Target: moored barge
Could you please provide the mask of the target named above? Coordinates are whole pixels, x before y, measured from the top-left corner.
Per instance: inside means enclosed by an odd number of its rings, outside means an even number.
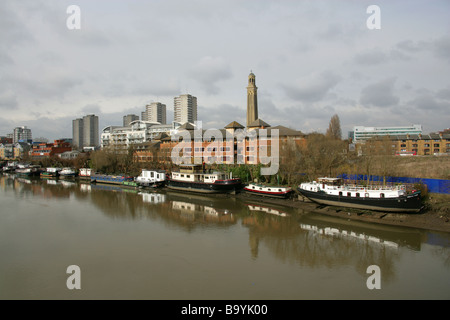
[[[298,186],[298,191],[304,196],[314,202],[325,205],[343,207],[389,212],[398,212],[411,213],[418,212],[422,209],[421,192],[416,190],[408,194],[404,186],[394,186],[390,187],[382,186],[373,186],[369,187],[344,184],[342,178],[320,178],[316,181],[303,183]]]
[[[121,185],[125,183],[126,182],[131,182],[133,181],[133,177],[122,175],[116,175],[96,174],[92,174],[90,178],[91,183],[98,183],[113,184],[117,184]]]
[[[291,195],[293,191],[290,187],[274,186],[270,186],[252,183],[244,187],[244,190],[249,193],[252,194],[263,196],[278,198],[287,198]]]
[[[242,184],[241,179],[229,177],[225,172],[208,172],[203,169],[201,165],[180,165],[179,171],[173,171],[167,181],[167,187],[171,189],[184,191],[204,193],[233,193],[242,189]]]

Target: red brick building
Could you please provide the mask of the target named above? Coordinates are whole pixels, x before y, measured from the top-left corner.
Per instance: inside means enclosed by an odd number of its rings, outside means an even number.
[[[72,148],[70,143],[65,140],[55,140],[54,143],[40,143],[36,145],[33,145],[31,150],[30,152],[30,156],[34,159],[47,158],[68,151],[72,151]]]

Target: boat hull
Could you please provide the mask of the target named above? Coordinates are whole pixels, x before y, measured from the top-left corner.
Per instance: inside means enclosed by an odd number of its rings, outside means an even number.
[[[242,185],[240,179],[221,180],[213,183],[190,182],[167,179],[167,187],[171,189],[178,190],[193,192],[206,193],[226,193],[235,192],[241,189]]]
[[[148,182],[140,181],[136,181],[136,183],[140,186],[144,188],[159,188],[164,186],[166,182],[164,181]]]
[[[372,210],[377,211],[392,212],[401,213],[399,212],[410,213],[419,213],[423,206],[419,192],[407,196],[403,196],[395,198],[376,198],[354,197],[339,196],[326,194],[325,192],[321,191],[313,192],[315,191],[309,191],[298,188],[298,191],[304,196],[314,202],[325,205],[351,208]]]
[[[130,177],[119,176],[99,175],[93,175],[89,178],[91,179],[91,183],[97,183],[112,184],[116,184],[121,185],[125,182],[131,182],[134,180]]]
[[[244,188],[244,192],[245,191],[250,194],[261,196],[276,198],[286,199],[287,198],[292,194],[292,190],[283,192],[272,192],[256,190],[252,190],[250,189]]]

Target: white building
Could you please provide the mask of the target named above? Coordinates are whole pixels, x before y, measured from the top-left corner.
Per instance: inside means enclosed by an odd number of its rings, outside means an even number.
[[[166,133],[169,135],[176,133],[181,124],[173,121],[172,124],[161,124],[157,122],[150,122],[138,120],[132,122],[129,127],[109,126],[103,129],[101,135],[101,148],[110,147],[119,150],[127,150],[130,145],[143,143],[151,141],[161,133]]]
[[[373,127],[355,126],[353,129],[353,138],[355,143],[361,142],[365,141],[374,137],[391,136],[413,134],[422,134],[422,125],[416,124],[410,126],[388,127]]]
[[[197,119],[197,98],[189,94],[184,94],[174,98],[174,121],[184,124],[185,122],[194,123]]]

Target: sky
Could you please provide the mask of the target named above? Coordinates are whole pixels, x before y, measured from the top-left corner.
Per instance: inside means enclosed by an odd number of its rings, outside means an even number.
[[[118,0],[1,0],[0,5],[0,137],[10,133],[18,126],[26,126],[31,129],[34,138],[43,137],[50,139],[72,138],[72,120],[88,114],[98,114],[100,130],[108,125],[121,125],[125,114],[141,114],[147,104],[158,101],[167,105],[167,121],[173,121],[173,98],[188,93],[198,98],[198,117],[204,128],[222,128],[234,120],[246,124],[246,112],[248,75],[252,71],[257,78],[259,118],[273,126],[281,125],[308,133],[325,132],[333,114],[339,115],[344,139],[353,126],[398,126],[422,124],[424,133],[437,132],[450,126],[450,0],[377,1],[323,0],[313,1],[291,0],[136,0],[132,1]],[[67,10],[71,4],[79,7],[79,24],[75,26],[74,11]],[[379,9],[379,19],[367,8],[376,4]],[[369,29],[368,25],[376,23],[380,29]]]

